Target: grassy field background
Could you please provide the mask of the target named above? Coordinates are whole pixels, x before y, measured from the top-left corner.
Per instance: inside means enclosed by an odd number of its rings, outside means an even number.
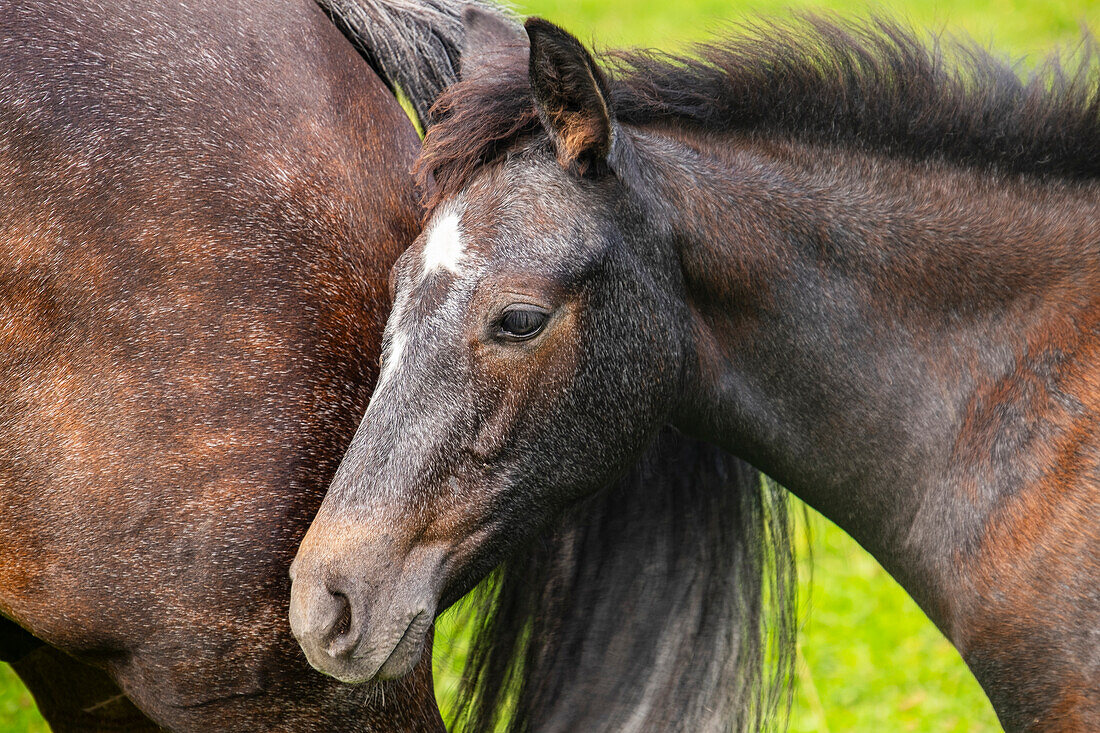
[[[814,557],[813,586],[807,585],[808,567],[802,574],[802,602],[807,611],[799,647],[798,670],[790,730],[797,732],[882,731],[960,732],[975,733],[1000,730],[987,699],[954,650],[879,565],[842,532],[822,518],[812,515],[802,539]],[[791,8],[811,8],[866,15],[871,9],[940,32],[968,35],[1014,58],[1042,56],[1055,47],[1069,48],[1080,39],[1082,25],[1100,31],[1100,2],[1093,0],[919,0],[856,7],[836,0],[810,3],[781,0],[622,0],[542,0],[517,4],[518,11],[545,16],[601,47],[640,45],[672,50],[706,38],[753,13],[780,14]],[[15,733],[48,731],[28,695],[7,665],[0,665],[0,733]],[[454,687],[453,670],[437,669],[438,686],[443,692]]]

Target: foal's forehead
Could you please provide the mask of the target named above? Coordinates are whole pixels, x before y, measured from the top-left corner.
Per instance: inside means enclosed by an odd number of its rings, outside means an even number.
[[[398,301],[412,300],[420,314],[458,309],[476,293],[535,278],[542,282],[567,281],[572,271],[581,271],[588,255],[599,250],[600,241],[592,212],[585,209],[582,193],[553,160],[543,166],[525,161],[497,166],[478,175],[462,191],[438,204],[416,244],[406,255],[398,271]]]
[[[477,254],[469,250],[470,238],[463,233],[463,215],[465,207],[462,200],[458,199],[443,205],[436,211],[424,233],[420,272],[423,279],[439,273],[449,273],[454,276],[461,275],[464,268],[464,261]]]
[[[584,238],[578,236],[578,231],[595,229],[595,209],[573,177],[565,173],[556,162],[525,158],[487,169],[474,177],[458,195],[443,202],[431,216],[424,238],[425,252],[435,254],[454,250],[456,240],[465,252],[496,260],[535,255],[543,258],[561,254]]]

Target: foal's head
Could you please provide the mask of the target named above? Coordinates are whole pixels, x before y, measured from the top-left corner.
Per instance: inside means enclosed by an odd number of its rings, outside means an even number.
[[[661,247],[648,246],[655,234],[615,171],[629,156],[628,142],[616,125],[604,75],[577,39],[543,20],[530,20],[523,31],[491,16],[468,14],[469,47],[463,58],[464,81],[441,105],[444,118],[429,138],[423,164],[436,172],[440,186],[427,228],[392,270],[393,310],[386,328],[381,373],[366,416],[296,560],[292,621],[313,665],[347,681],[401,675],[415,664],[425,632],[437,609],[454,601],[503,558],[509,548],[566,504],[610,482],[647,444],[672,411],[679,390],[685,347],[671,322],[683,318],[678,266]],[[510,127],[510,140],[498,145],[484,135]],[[494,99],[477,99],[489,78]]]

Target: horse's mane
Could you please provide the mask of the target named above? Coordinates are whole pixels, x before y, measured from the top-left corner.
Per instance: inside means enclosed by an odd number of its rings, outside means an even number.
[[[797,581],[786,492],[743,462],[712,445],[692,440],[668,427],[636,467],[618,483],[571,510],[553,529],[507,561],[457,609],[474,635],[465,655],[464,680],[451,709],[457,716],[454,729],[468,731],[627,733],[633,731],[749,731],[782,727],[789,705],[795,653]]]
[[[799,15],[793,21],[759,21],[738,26],[739,31],[718,42],[697,46],[691,54],[677,55],[648,50],[614,51],[600,57],[611,81],[612,106],[617,120],[628,125],[670,124],[715,133],[735,133],[839,146],[917,160],[933,159],[1002,172],[1079,179],[1100,178],[1100,65],[1095,40],[1086,36],[1074,57],[1054,56],[1022,77],[1019,68],[970,43],[923,41],[912,31],[882,19],[861,22]],[[494,163],[523,139],[542,134],[529,89],[526,65],[515,55],[494,74],[480,74],[447,90],[432,110],[437,124],[429,135],[417,170],[424,179],[434,174],[438,195],[447,196],[463,186],[477,166]]]
[[[498,7],[494,0],[315,0],[391,90],[404,93],[420,121],[426,120],[428,111],[443,89],[457,80],[460,50],[466,38],[460,17],[463,7],[472,4],[491,10]]]

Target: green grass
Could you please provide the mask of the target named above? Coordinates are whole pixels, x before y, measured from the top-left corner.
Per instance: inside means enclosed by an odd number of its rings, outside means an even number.
[[[599,46],[639,45],[668,49],[693,41],[704,40],[731,23],[757,14],[774,15],[786,13],[791,9],[812,9],[862,16],[873,12],[908,21],[918,27],[965,34],[1015,55],[1047,53],[1053,46],[1074,44],[1079,40],[1082,23],[1095,30],[1100,26],[1100,4],[1095,0],[911,0],[889,3],[787,0],[619,0],[613,3],[601,0],[538,0],[516,4],[522,12],[541,15],[564,26],[586,41],[593,41]]]
[[[0,731],[7,733],[47,733],[49,728],[40,716],[32,699],[8,664],[0,664]]]
[[[990,704],[958,654],[896,582],[846,534],[819,515],[811,515],[809,532],[814,564],[812,575],[805,559],[801,567],[800,591],[809,608],[799,643],[798,667],[790,730],[797,733],[855,731],[930,731],[978,733],[1001,730]]]
[[[1000,730],[987,700],[955,652],[898,585],[844,533],[816,515],[812,520],[813,587],[806,584],[808,573],[803,572],[802,593],[809,610],[801,637],[791,730],[798,733],[813,731],[965,731],[972,733]],[[807,3],[782,0],[638,0],[611,2],[600,0],[541,0],[519,4],[520,11],[546,16],[600,46],[645,45],[671,50],[702,39],[752,12],[779,13],[791,7],[839,10],[851,14],[853,6],[842,2]],[[969,34],[1012,55],[1041,56],[1056,46],[1071,46],[1079,40],[1081,24],[1100,30],[1100,3],[1092,0],[911,0],[901,3],[862,6],[857,13],[872,7],[926,28]],[[0,733],[48,730],[25,691],[7,665],[0,665]],[[456,670],[437,667],[437,686],[442,693],[454,688]],[[437,646],[444,652],[449,643],[462,644],[443,632]]]

